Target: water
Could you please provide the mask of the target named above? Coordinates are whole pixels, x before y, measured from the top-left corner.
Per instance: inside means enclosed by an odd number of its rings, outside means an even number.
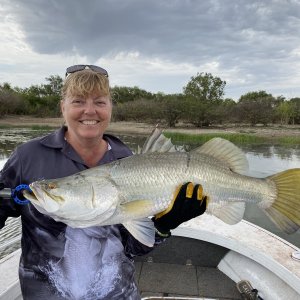
[[[258,177],[263,177],[291,168],[300,168],[300,146],[287,147],[281,146],[263,145],[259,146],[255,145],[240,146],[245,153],[249,161],[250,170],[247,175]],[[26,129],[2,129],[0,132],[0,168],[1,170],[7,158],[17,145],[35,137],[47,134],[47,131],[37,131]],[[285,234],[278,230],[263,212],[254,205],[247,205],[244,218],[249,221],[262,227],[274,233],[300,248],[300,230],[294,234],[290,235]],[[20,242],[18,238],[21,233],[21,227],[19,219],[8,218],[6,225],[0,232],[0,258],[15,250],[20,247]],[[138,146],[142,146],[146,138],[145,136],[120,135],[118,136],[135,152]]]

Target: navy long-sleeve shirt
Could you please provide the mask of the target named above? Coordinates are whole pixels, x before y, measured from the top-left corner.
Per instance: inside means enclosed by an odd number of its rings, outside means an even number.
[[[146,254],[152,249],[145,246],[134,239],[122,225],[104,226],[97,226],[81,229],[72,228],[47,216],[40,213],[30,204],[22,206],[16,204],[12,201],[0,201],[0,228],[3,227],[7,218],[21,216],[22,224],[22,253],[20,261],[19,274],[23,298],[32,300],[39,299],[94,299],[140,299],[134,279],[134,271],[133,256]],[[20,184],[28,184],[37,180],[65,177],[88,168],[80,157],[64,138],[66,128],[63,127],[53,133],[41,138],[34,139],[18,147],[10,157],[0,173],[0,182],[3,182],[5,187],[14,188]],[[103,164],[132,155],[132,151],[113,135],[104,135],[104,139],[108,142],[110,148],[98,164]]]

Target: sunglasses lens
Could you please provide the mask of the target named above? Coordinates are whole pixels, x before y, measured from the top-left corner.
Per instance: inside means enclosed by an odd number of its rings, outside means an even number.
[[[83,65],[75,65],[71,66],[66,69],[66,73],[73,73],[78,71],[85,70],[83,69],[87,66]]]
[[[108,72],[104,69],[100,67],[93,65],[89,65],[88,67],[95,72],[106,75],[107,76],[108,76]]]
[[[75,66],[71,66],[66,69],[66,78],[69,74],[84,70],[85,69],[90,69],[95,72],[102,74],[108,77],[108,72],[104,69],[100,67],[93,65],[73,65]]]

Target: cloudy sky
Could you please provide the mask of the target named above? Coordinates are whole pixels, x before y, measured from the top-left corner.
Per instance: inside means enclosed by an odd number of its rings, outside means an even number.
[[[289,99],[300,95],[300,0],[119,0],[0,0],[0,83],[9,82],[14,86],[27,87],[33,84],[45,83],[45,77],[52,75],[59,75],[63,77],[66,67],[75,64],[97,64],[107,69],[110,75],[111,85],[128,86],[137,86],[151,92],[180,93],[189,80],[199,72],[208,72],[226,81],[225,96],[235,99],[250,91],[264,90],[275,95],[282,95]]]

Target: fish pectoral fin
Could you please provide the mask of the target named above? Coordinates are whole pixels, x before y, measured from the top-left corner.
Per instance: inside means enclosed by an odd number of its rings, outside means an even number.
[[[226,164],[231,170],[235,172],[240,174],[244,174],[248,169],[248,162],[245,154],[239,148],[229,141],[221,138],[213,138],[207,142],[203,145],[191,151],[191,152],[195,152],[211,156]]]
[[[134,219],[137,219],[145,217],[145,214],[147,214],[147,212],[151,212],[153,207],[153,201],[149,200],[134,200],[136,201],[127,202],[123,204],[121,204],[121,209],[124,214],[129,215]]]
[[[123,223],[123,225],[130,233],[134,238],[143,244],[149,247],[153,247],[155,240],[155,231],[154,224],[151,219],[147,218],[143,218],[143,219],[134,220],[126,222]]]
[[[213,215],[220,219],[224,222],[230,225],[233,225],[241,221],[243,218],[245,210],[245,202],[231,202],[223,206],[219,209],[214,212]]]
[[[120,208],[123,214],[129,216],[134,220],[122,223],[126,229],[140,242],[144,244],[149,247],[153,246],[155,239],[155,232],[154,225],[151,219],[144,217],[146,213],[152,211],[153,207],[153,201],[149,200],[137,200],[122,204]]]

